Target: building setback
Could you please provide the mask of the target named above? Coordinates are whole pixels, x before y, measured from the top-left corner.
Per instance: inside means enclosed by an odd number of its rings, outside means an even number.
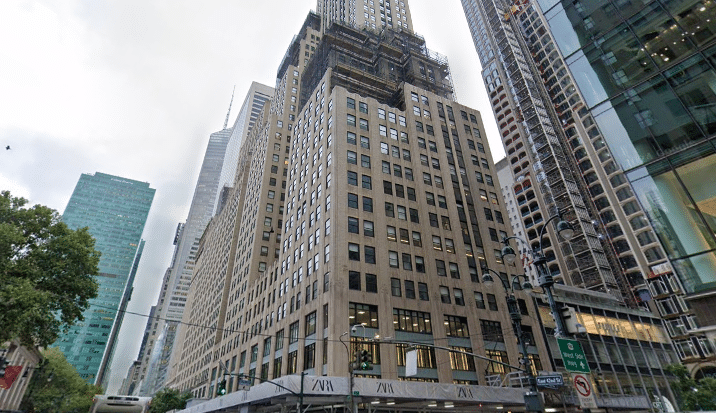
[[[61,219],[71,228],[89,227],[89,231],[96,240],[95,248],[101,252],[98,280],[98,296],[90,302],[90,306],[84,313],[84,320],[74,325],[52,345],[61,350],[83,378],[92,383],[101,384],[111,360],[117,333],[120,329],[122,317],[118,317],[118,311],[125,307],[131,293],[132,282],[141,252],[141,237],[155,192],[147,183],[97,172],[93,175],[82,174]]]
[[[552,163],[554,170],[571,171],[587,205],[606,256],[614,255],[611,267],[621,270],[632,297],[622,288],[627,304],[647,306],[662,316],[679,356],[698,377],[716,372],[714,365],[714,269],[716,265],[713,211],[708,205],[715,197],[701,172],[713,169],[715,154],[711,111],[714,93],[709,85],[715,73],[708,49],[713,44],[714,4],[691,1],[665,5],[658,1],[617,3],[609,0],[570,3],[555,1],[518,2],[508,5],[488,0],[463,0],[463,6],[483,68],[483,74],[503,138],[513,179],[512,191],[523,192],[525,177],[537,195],[533,201],[520,194],[517,200],[525,227],[543,210],[542,201],[554,187],[550,179],[549,146],[561,145],[564,162]],[[534,129],[538,123],[556,131],[554,142]],[[555,253],[561,274],[572,274],[562,266],[559,249]],[[574,277],[563,278],[567,284],[581,285]]]

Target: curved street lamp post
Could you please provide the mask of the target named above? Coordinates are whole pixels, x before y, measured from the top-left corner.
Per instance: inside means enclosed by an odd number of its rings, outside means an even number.
[[[515,294],[515,289],[520,290],[528,290],[533,288],[526,275],[514,275],[510,281],[504,278],[497,272],[487,267],[483,267],[483,283],[487,286],[494,284],[494,279],[490,273],[494,274],[500,281],[505,291],[507,304],[510,317],[517,338],[522,356],[521,364],[527,376],[530,389],[529,393],[525,394],[525,403],[528,408],[533,405],[535,399],[540,402],[533,409],[540,412],[542,405],[537,386],[537,382],[531,367],[531,363],[527,350],[526,338],[522,328],[522,318]],[[524,278],[524,282],[520,284],[520,278]]]

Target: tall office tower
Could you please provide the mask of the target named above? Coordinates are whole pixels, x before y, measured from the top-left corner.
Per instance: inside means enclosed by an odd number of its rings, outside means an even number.
[[[714,214],[709,205],[715,194],[702,178],[714,163],[712,106],[714,67],[708,50],[713,43],[714,4],[691,1],[665,5],[656,1],[620,3],[604,0],[589,3],[549,1],[504,3],[491,1],[462,0],[484,70],[483,76],[490,93],[515,177],[525,176],[523,165],[534,169],[535,178],[546,169],[544,141],[529,131],[537,118],[533,109],[539,107],[547,114],[561,146],[569,148],[567,162],[581,179],[586,203],[595,207],[605,248],[614,252],[638,301],[651,300],[663,317],[680,357],[700,375],[716,372],[713,340],[716,330],[713,308],[715,255]],[[544,178],[535,190],[543,188]]]
[[[307,373],[305,392],[323,397],[306,403],[343,404],[349,394],[359,395],[359,403],[390,404],[389,408],[425,406],[426,397],[436,397],[441,406],[477,409],[478,405],[524,405],[523,390],[498,386],[504,382],[520,383],[520,374],[497,362],[519,365],[517,346],[501,284],[487,285],[480,280],[485,266],[506,279],[523,271],[502,262],[500,239],[512,234],[505,220],[507,212],[494,182],[484,177],[495,173],[479,112],[454,101],[447,59],[428,50],[423,38],[405,30],[374,32],[335,21],[323,27],[321,16],[311,13],[286,53],[277,73],[276,92],[242,149],[236,183],[222,212],[213,218],[202,238],[168,384],[202,398],[213,398],[221,385],[230,393],[258,383],[250,377],[275,381],[298,391],[298,373]],[[525,291],[517,291],[518,305],[529,340],[528,356],[537,370],[552,370],[540,325],[541,309],[536,309]],[[250,404],[287,403],[292,394],[265,384],[264,388],[224,399],[223,408],[241,410]],[[624,351],[646,360],[645,351],[665,352],[659,321],[635,312],[641,330],[655,334],[647,349],[626,345]],[[477,353],[479,358],[419,345],[416,374],[406,372],[408,341]],[[360,349],[372,355],[373,370],[352,369],[349,364]],[[666,388],[664,376],[640,382],[643,389]],[[399,343],[371,339],[377,335]]]
[[[391,0],[317,0],[317,11],[322,20],[323,27],[327,28],[333,21],[356,28],[375,30],[391,29],[396,31],[403,30],[413,31],[408,1]]]
[[[178,226],[174,242],[175,248],[171,263],[165,274],[157,304],[157,326],[153,326],[148,347],[149,351],[145,352],[142,362],[143,374],[139,376],[142,383],[140,394],[149,396],[164,387],[172,351],[175,342],[177,323],[182,319],[200,240],[207,225],[219,205],[222,188],[233,185],[239,149],[253,127],[260,110],[274,92],[270,87],[254,82],[248,92],[233,127],[228,129],[229,112],[222,130],[211,134],[197,182],[186,222]]]
[[[134,395],[136,390],[137,392],[141,384],[142,376],[146,371],[142,365],[147,347],[148,340],[153,331],[157,331],[153,326],[159,320],[155,320],[156,310],[156,306],[152,306],[150,310],[142,340],[137,358],[128,369],[127,375],[121,385],[119,394],[126,395]]]
[[[71,228],[89,227],[90,232],[96,240],[95,248],[101,252],[98,280],[99,285],[98,296],[90,302],[90,306],[84,313],[84,321],[73,326],[52,345],[63,351],[67,359],[88,382],[101,384],[114,347],[114,340],[121,326],[122,317],[118,317],[118,311],[125,305],[132,287],[131,283],[141,254],[142,234],[155,192],[146,182],[141,182],[97,172],[93,175],[82,174],[61,219]]]

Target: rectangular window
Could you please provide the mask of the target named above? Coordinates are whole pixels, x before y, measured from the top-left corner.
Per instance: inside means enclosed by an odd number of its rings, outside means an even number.
[[[348,171],[347,174],[347,179],[348,185],[357,186],[357,174],[356,172]]]
[[[363,222],[364,236],[373,237],[374,235],[374,225],[372,221],[364,220]]]
[[[356,118],[354,115],[348,114],[347,117],[347,125],[355,127],[356,125]]]
[[[441,302],[447,304],[451,304],[451,299],[450,297],[449,288],[445,286],[440,286],[439,289],[441,298]]]
[[[374,274],[365,274],[365,275],[366,292],[375,293],[379,292],[378,291],[377,286],[377,276]]]
[[[298,342],[299,332],[299,321],[296,321],[289,326],[289,344],[293,343]]]
[[[488,306],[491,311],[498,311],[497,301],[496,300],[496,296],[493,294],[489,294],[488,292],[487,296]]]
[[[355,109],[355,100],[352,98],[348,97],[347,100],[347,108],[350,109]]]
[[[358,195],[350,193],[348,193],[348,206],[349,208],[358,209]]]
[[[402,253],[402,259],[403,269],[408,271],[412,271],[412,263],[411,256],[410,254]]]
[[[415,333],[432,334],[432,326],[430,314],[429,312],[425,312],[410,310],[406,310],[394,308],[393,311],[393,324],[395,331],[403,331]]]
[[[365,262],[370,264],[374,264],[376,263],[375,252],[375,248],[370,246],[364,246],[365,260]]]
[[[367,120],[361,118],[359,121],[359,126],[361,130],[369,131],[369,125]]]
[[[359,232],[359,219],[357,218],[352,217],[348,217],[348,232],[358,234]]]
[[[458,316],[445,315],[444,320],[446,335],[450,337],[469,337],[469,332],[468,327],[467,318]]]
[[[371,176],[367,175],[362,175],[362,188],[370,190],[372,189],[372,183]]]
[[[391,278],[391,292],[392,296],[396,297],[400,297],[402,296],[401,285],[401,280],[397,278]]]
[[[436,260],[436,265],[437,275],[442,277],[446,277],[447,275],[445,263],[445,261],[437,259]]]
[[[373,202],[372,198],[368,197],[363,197],[363,211],[372,213],[373,211]]]
[[[399,268],[398,255],[398,253],[394,251],[389,251],[389,266],[392,268]]]
[[[316,333],[316,312],[314,311],[306,316],[305,319],[305,336],[307,337],[311,335]]]
[[[392,226],[387,226],[387,238],[389,241],[396,242],[397,240],[396,228]]]
[[[371,168],[370,157],[370,156],[361,154],[361,165],[362,167],[370,169]]]
[[[411,299],[415,299],[415,286],[414,281],[409,280],[405,280],[404,282],[405,286],[405,297]]]
[[[485,309],[485,304],[483,294],[482,292],[474,292],[474,296],[477,309]]]
[[[419,293],[419,299],[423,301],[429,301],[428,287],[426,283],[418,283]]]
[[[425,273],[425,269],[424,258],[420,256],[415,256],[415,268],[417,272],[421,273]]]
[[[385,203],[385,215],[392,218],[395,217],[394,208],[394,204],[386,202]]]

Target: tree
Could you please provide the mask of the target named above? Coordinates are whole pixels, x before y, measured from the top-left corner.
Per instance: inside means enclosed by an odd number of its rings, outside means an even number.
[[[21,409],[28,412],[83,413],[88,412],[93,402],[93,397],[97,394],[102,394],[102,388],[87,383],[67,360],[62,352],[56,348],[50,348],[43,352],[44,359],[42,364],[34,373],[30,384],[21,405]]]
[[[149,413],[163,413],[175,409],[180,410],[185,408],[188,400],[192,398],[191,392],[187,391],[183,393],[176,389],[164,388],[158,392],[153,396],[150,408]]]
[[[57,340],[60,332],[76,322],[83,320],[82,312],[88,308],[90,299],[96,297],[98,285],[94,278],[98,274],[99,252],[94,249],[95,241],[86,228],[72,230],[62,221],[58,212],[41,204],[26,209],[27,199],[12,197],[9,191],[1,191],[0,196],[0,327],[0,343],[18,337],[23,345],[45,347]]]
[[[670,382],[672,390],[676,396],[681,411],[706,410],[716,410],[716,379],[712,378],[703,378],[697,381],[691,377],[687,368],[680,364],[666,366],[666,370],[671,373],[674,377]]]

